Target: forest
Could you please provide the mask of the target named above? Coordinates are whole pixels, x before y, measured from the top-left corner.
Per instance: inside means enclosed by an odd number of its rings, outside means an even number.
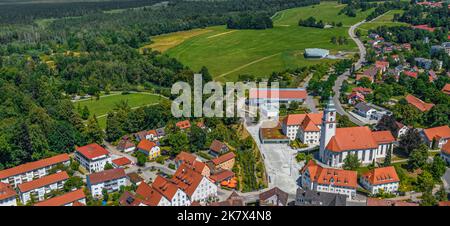
[[[230,17],[227,21],[227,28],[230,29],[266,29],[273,28],[273,23],[269,15],[265,14],[250,14],[246,13],[248,14],[242,14],[235,16]]]

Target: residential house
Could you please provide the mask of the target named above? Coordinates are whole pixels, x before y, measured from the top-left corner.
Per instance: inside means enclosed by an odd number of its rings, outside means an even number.
[[[214,165],[214,168],[217,169],[232,170],[233,166],[234,166],[235,160],[236,155],[232,152],[229,152],[216,158],[211,160]]]
[[[397,121],[395,123],[395,131],[396,131],[394,135],[396,138],[400,138],[402,135],[406,134],[406,133],[409,129],[409,127]]]
[[[14,187],[22,183],[29,182],[35,179],[37,179],[48,175],[50,170],[59,165],[69,166],[70,162],[70,158],[68,154],[61,154],[49,158],[43,159],[33,162],[22,164],[18,166],[0,171],[0,182],[12,185]]]
[[[372,119],[374,115],[375,115],[377,111],[366,103],[364,102],[360,102],[355,105],[355,109],[358,114],[359,115],[367,119]]]
[[[126,157],[122,157],[112,160],[112,164],[114,168],[123,168],[133,163],[132,162],[131,160],[130,160]]]
[[[435,28],[429,27],[428,25],[424,24],[423,25],[419,25],[413,26],[411,27],[415,29],[425,30],[430,32],[434,32]]]
[[[106,170],[88,175],[86,179],[87,186],[91,193],[93,197],[103,197],[103,192],[104,188],[108,193],[119,191],[120,187],[127,186],[127,177],[123,168],[116,168],[114,169]]]
[[[229,151],[229,148],[225,144],[218,140],[213,140],[213,141],[210,146],[209,151],[209,153],[215,157],[216,157],[225,153]]]
[[[185,121],[180,121],[176,123],[176,125],[179,129],[183,130],[188,129],[191,127],[190,121],[188,120],[183,120]]]
[[[189,153],[182,151],[176,157],[174,161],[175,162],[175,166],[177,169],[181,166],[179,165],[185,164],[189,166],[193,169],[198,172],[202,175],[206,177],[210,177],[210,168],[204,163],[198,160],[196,156],[190,153]]]
[[[118,143],[117,148],[118,150],[126,153],[130,153],[134,151],[136,147],[134,143],[127,138],[123,138],[125,139],[120,139],[122,140]]]
[[[212,206],[244,206],[246,205],[245,198],[239,195],[234,191],[233,191],[229,197],[226,200],[218,202],[213,202],[208,205]]]
[[[368,197],[366,202],[366,206],[419,206],[419,204],[417,203],[413,203],[404,201],[396,200],[390,200],[375,198]]]
[[[16,197],[17,193],[16,192],[13,188],[12,185],[6,183],[0,182],[0,207],[3,206],[17,206]]]
[[[165,178],[160,176],[157,176],[152,184],[152,188],[157,192],[161,194],[162,196],[168,200],[171,206],[190,206],[191,204],[190,198],[188,196],[185,192],[181,189],[170,179]]]
[[[144,179],[135,172],[134,172],[127,174],[127,177],[130,182],[135,185],[139,185],[143,182],[145,182]]]
[[[371,82],[373,82],[378,74],[379,73],[379,69],[376,67],[371,67],[365,70],[361,73],[357,73],[356,76],[356,80],[358,81],[362,79],[364,77],[368,78]]]
[[[154,142],[145,139],[140,141],[137,147],[137,150],[142,153],[150,159],[154,159],[162,154],[161,153],[160,147]]]
[[[290,140],[294,140],[298,138],[302,142],[306,144],[313,145],[317,145],[319,144],[321,120],[323,113],[319,112],[318,113],[298,114],[291,114],[286,117],[281,123],[282,131]]]
[[[356,92],[351,92],[353,93],[349,94],[347,98],[348,98],[348,104],[353,105],[354,105],[361,102],[365,102],[365,97],[362,93]]]
[[[441,91],[445,94],[450,95],[450,83],[447,83],[442,89]]]
[[[198,172],[194,170],[189,166],[183,163],[177,170],[173,176],[172,180],[180,189],[184,191],[189,198],[191,202],[197,201],[202,202],[206,202],[210,198],[217,196],[217,186],[210,180],[207,177],[203,176]]]
[[[363,174],[360,178],[360,182],[362,186],[366,189],[372,194],[376,194],[382,191],[386,193],[397,193],[399,186],[400,181],[395,169],[392,165],[387,167],[382,167],[373,169]]]
[[[259,200],[260,206],[287,206],[288,198],[288,194],[277,187],[274,187],[274,188],[259,194]]]
[[[140,198],[143,205],[150,206],[171,206],[171,202],[155,189],[146,183],[141,183],[138,187],[136,191],[136,197]]]
[[[449,126],[445,125],[446,126],[442,126],[425,129],[421,133],[424,140],[427,145],[431,148],[442,148],[444,144],[446,144],[450,138],[450,130]]]
[[[364,95],[368,95],[368,94],[372,93],[373,90],[370,88],[360,87],[356,87],[352,89],[352,92],[356,92],[360,93]]]
[[[77,189],[77,190],[65,193],[65,194],[48,199],[37,203],[33,205],[36,206],[74,206],[75,203],[81,203],[86,206],[86,197],[83,191],[83,189]]]
[[[75,156],[75,160],[79,162],[81,166],[85,168],[89,173],[103,171],[105,166],[107,163],[111,164],[111,160],[110,153],[104,148],[98,144],[94,143],[80,147],[76,147]]]
[[[409,70],[406,70],[402,72],[403,74],[407,76],[412,78],[417,79],[418,75],[418,72]]]
[[[332,193],[324,192],[319,192],[311,190],[305,190],[301,188],[298,188],[296,194],[295,206],[346,206],[347,202],[347,196],[343,194]]]
[[[310,190],[320,192],[324,192],[340,194],[346,195],[348,199],[352,199],[356,196],[357,180],[357,171],[344,170],[331,168],[325,168],[321,166],[314,162],[314,160],[310,160],[300,171],[301,178],[300,181],[301,187],[305,190]]]
[[[427,103],[414,96],[410,94],[408,94],[405,98],[406,101],[412,106],[418,109],[419,111],[424,112],[431,110],[431,108],[435,105],[431,103]]]
[[[386,72],[389,67],[389,62],[387,61],[376,61],[375,63],[375,67],[380,71],[383,73]]]
[[[446,164],[450,164],[450,142],[448,142],[442,146],[440,156],[448,163]]]
[[[23,183],[17,186],[19,193],[20,201],[25,204],[32,199],[32,195],[38,201],[44,200],[46,194],[50,193],[52,191],[56,190],[60,190],[63,188],[64,184],[69,178],[68,174],[64,171],[62,171],[57,173],[45,176],[38,179]]]
[[[233,172],[230,170],[219,169],[217,170],[213,170],[209,178],[210,178],[212,182],[218,185],[220,184],[223,187],[227,187],[232,189],[236,188],[237,184],[237,179],[235,176],[234,172]]]

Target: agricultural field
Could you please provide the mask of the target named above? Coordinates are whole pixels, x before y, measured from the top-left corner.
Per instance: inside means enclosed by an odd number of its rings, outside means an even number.
[[[357,52],[356,44],[348,36],[347,30],[352,25],[364,19],[372,11],[358,12],[356,17],[349,17],[345,15],[337,15],[344,5],[333,2],[326,2],[319,5],[289,9],[277,13],[273,16],[274,28],[265,30],[230,30],[223,26],[216,26],[153,37],[154,42],[150,45],[177,59],[194,70],[198,70],[203,66],[207,66],[211,74],[219,81],[236,81],[239,74],[252,74],[258,77],[268,77],[272,72],[295,67],[315,64],[332,60],[326,59],[304,59],[303,54],[305,48],[322,48],[329,49],[332,54],[342,51]],[[334,22],[342,22],[344,27],[339,27],[323,29],[302,27],[297,26],[299,19],[305,19],[313,15],[318,20],[322,20],[329,23]],[[344,36],[349,39],[347,44],[341,45],[332,44],[330,41],[333,36]]]
[[[134,108],[156,104],[157,104],[165,98],[155,94],[147,93],[132,93],[124,95],[120,93],[112,93],[114,94],[101,96],[99,100],[91,99],[81,100],[74,103],[75,107],[78,107],[78,105],[83,108],[87,106],[91,115],[95,114],[99,122],[99,124],[102,128],[106,128],[106,116],[108,112],[113,111],[117,104],[123,101],[127,101],[129,107]]]
[[[394,21],[393,20],[395,14],[402,14],[404,10],[391,10],[386,13],[375,19],[369,22],[367,22],[358,27],[358,31],[359,29],[364,37],[367,35],[368,30],[378,28],[376,27],[383,26],[408,26],[408,24],[406,23]]]

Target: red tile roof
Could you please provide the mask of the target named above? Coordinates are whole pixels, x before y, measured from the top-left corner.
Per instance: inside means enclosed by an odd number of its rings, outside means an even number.
[[[216,158],[211,161],[214,163],[214,165],[218,165],[235,158],[236,156],[233,152],[229,152]]]
[[[440,201],[439,203],[438,201],[438,206],[450,206],[450,201]]]
[[[372,134],[372,136],[378,144],[387,144],[395,142],[395,138],[394,137],[390,131],[373,131]]]
[[[193,165],[196,159],[196,156],[190,153],[184,151],[180,152],[176,157],[175,160],[176,162],[181,161],[190,165]]]
[[[376,60],[375,65],[378,69],[383,69],[383,70],[389,67],[389,62],[385,61],[377,61]]]
[[[145,183],[141,183],[137,188],[136,193],[136,195],[145,205],[150,206],[157,206],[163,197],[161,193],[160,193],[154,189],[149,185]]]
[[[219,183],[227,179],[229,179],[235,176],[234,172],[233,172],[229,170],[222,170],[210,176],[210,179],[215,183]]]
[[[375,198],[368,197],[367,200],[367,206],[419,206],[419,204],[415,203],[411,203],[403,201],[390,200]]]
[[[152,184],[152,188],[159,192],[160,193],[166,198],[170,201],[171,201],[178,190],[178,188],[176,184],[175,184],[170,180],[165,178],[158,175]]]
[[[370,88],[360,87],[356,87],[352,89],[353,92],[366,93],[371,93],[372,91],[372,89]]]
[[[412,95],[408,94],[405,98],[408,103],[415,107],[422,112],[429,111],[434,105],[435,104],[429,103],[427,103],[419,99]]]
[[[448,84],[447,84],[442,88],[442,92],[443,92],[448,95],[450,95],[450,83]]]
[[[225,147],[225,144],[218,140],[213,140],[213,141],[210,146],[210,150],[211,150],[217,153],[220,153],[222,148]]]
[[[7,199],[16,195],[16,191],[13,189],[11,185],[4,183],[0,182],[0,201],[3,200]]]
[[[176,126],[181,129],[186,129],[191,127],[190,121],[189,120],[185,120],[183,121],[178,122],[177,121]]]
[[[76,151],[81,154],[85,157],[92,160],[92,159],[100,157],[106,155],[110,154],[109,153],[107,150],[98,144],[97,143],[93,143],[80,147],[76,147]]]
[[[428,26],[429,25],[423,24],[423,25],[419,25],[413,26],[411,27],[415,29],[425,30],[431,32],[432,32],[436,29]]]
[[[82,189],[77,189],[79,190],[72,191],[56,197],[37,203],[33,206],[63,206],[85,198],[85,195]]]
[[[311,159],[301,170],[302,175],[307,169],[310,175],[310,181],[312,181],[319,184],[323,184],[328,185],[332,184],[336,186],[355,188],[357,187],[357,172],[355,171],[337,169],[329,168],[324,168],[316,163]]]
[[[446,141],[448,142],[442,146],[441,152],[446,154],[449,155],[450,155],[450,141]]]
[[[149,130],[147,133],[147,135],[152,135],[156,137],[157,135],[157,134],[156,130]]]
[[[374,149],[378,148],[378,144],[375,140],[370,129],[365,126],[363,127],[355,127],[341,128],[337,128],[335,136],[332,137],[326,147],[326,149],[330,151],[337,152],[353,150],[359,150]]]
[[[264,89],[260,88],[262,89],[251,89],[249,94],[249,98],[252,99],[258,99],[256,98],[263,99],[274,99],[278,97],[278,99],[306,99],[307,95],[307,93],[305,89]]]
[[[18,185],[19,191],[24,192],[25,192],[39,188],[52,184],[62,181],[66,180],[70,177],[68,175],[65,171],[61,171],[61,172],[42,177],[38,179],[29,182],[23,183]]]
[[[132,163],[130,159],[129,161],[129,159],[125,157],[120,157],[122,158],[119,158],[112,160],[112,164],[113,163],[118,166],[124,166],[128,165]]]
[[[450,127],[446,125],[444,126],[436,127],[425,129],[423,131],[428,140],[431,141],[432,141],[434,137],[436,140],[445,139],[449,139],[450,137]]]
[[[307,114],[301,125],[302,129],[306,132],[320,132],[320,127],[319,129],[318,124],[314,123],[310,116],[308,115]]]
[[[418,73],[417,72],[409,71],[403,71],[403,73],[407,76],[414,78],[417,78],[418,77]]]
[[[195,171],[187,165],[186,164],[182,164],[177,170],[174,175],[173,178],[174,183],[190,197],[193,195],[203,178],[203,176],[199,173]]]
[[[400,181],[395,169],[392,165],[387,167],[375,168],[363,174],[363,176],[370,184],[375,185],[390,183],[398,182]]]
[[[319,113],[300,114],[290,114],[284,118],[283,123],[289,126],[296,125],[301,125],[306,117],[307,115],[314,124],[319,125],[322,123],[323,112],[317,112]]]
[[[144,139],[140,141],[137,147],[138,149],[148,152],[150,152],[152,148],[157,146],[158,145],[154,142]]]
[[[120,168],[114,168],[116,169],[111,169],[99,172],[93,173],[87,176],[87,178],[91,185],[92,185],[108,181],[123,178],[127,177],[126,176],[124,169]]]
[[[68,154],[61,154],[52,157],[40,160],[33,162],[26,163],[18,166],[0,171],[0,179],[2,179],[17,175],[36,170],[38,169],[65,162],[70,160],[70,158]]]

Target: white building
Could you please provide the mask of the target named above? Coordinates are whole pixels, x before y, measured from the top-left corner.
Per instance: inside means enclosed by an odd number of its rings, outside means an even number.
[[[127,177],[123,168],[118,168],[112,169],[103,171],[91,174],[87,176],[87,186],[91,192],[93,197],[99,197],[103,196],[103,189],[106,189],[107,193],[119,191],[122,186],[127,186]]]
[[[77,205],[76,203],[83,205],[86,205],[86,198],[84,193],[82,189],[79,189],[74,191],[68,192],[62,195],[51,198],[35,204],[34,206],[72,206]]]
[[[360,177],[360,182],[362,186],[366,189],[372,194],[376,194],[382,191],[386,193],[396,193],[398,190],[400,181],[395,169],[393,166],[386,167],[376,168],[369,171]]]
[[[272,88],[254,88],[249,90],[249,104],[252,106],[257,106],[261,104],[269,104],[278,103],[289,104],[295,101],[295,102],[302,103],[306,99],[307,95],[307,91],[302,88],[278,88],[280,89]]]
[[[0,206],[17,206],[16,197],[16,191],[13,189],[11,185],[4,183],[0,182]]]
[[[337,128],[336,117],[336,110],[332,99],[330,99],[324,112],[322,121],[319,157],[322,162],[332,167],[341,167],[344,163],[344,159],[350,154],[356,155],[362,164],[370,164],[375,161],[386,156],[387,151],[392,152],[395,139],[389,131],[377,131],[373,132],[367,127],[359,127]]]
[[[210,198],[217,196],[217,186],[208,178],[202,175],[187,165],[183,163],[177,170],[172,179],[176,185],[184,191],[190,199],[191,203],[195,201],[202,202],[206,202]]]
[[[63,188],[64,184],[69,177],[65,171],[61,171],[61,172],[42,177],[38,179],[28,182],[23,183],[18,185],[19,196],[22,203],[25,204],[32,199],[31,196],[35,197],[36,201],[41,201],[45,199],[45,195],[55,190],[59,190]]]
[[[424,129],[422,133],[422,136],[424,140],[430,148],[434,148],[432,147],[434,146],[438,148],[442,148],[444,144],[446,144],[450,138],[450,127],[446,125],[444,126],[434,127],[432,128]]]
[[[103,171],[106,164],[106,163],[110,163],[111,165],[111,160],[110,153],[105,149],[99,145],[95,143],[93,143],[88,145],[80,147],[76,147],[75,155],[75,159],[79,162],[81,166],[85,168],[89,173]]]
[[[61,154],[52,157],[33,162],[26,163],[18,166],[0,171],[0,182],[12,185],[14,187],[22,183],[28,182],[48,175],[49,170],[60,164],[67,166],[70,164],[70,158],[68,154]]]
[[[319,145],[320,135],[320,131],[322,122],[323,112],[318,113],[300,114],[290,114],[283,120],[282,125],[282,130],[285,135],[291,140],[299,139],[302,143],[312,145]]]
[[[448,163],[446,164],[450,164],[450,142],[448,142],[441,148],[441,151],[440,156]]]
[[[311,190],[320,192],[324,192],[341,194],[346,195],[348,199],[352,199],[356,196],[357,180],[357,172],[353,171],[337,169],[329,168],[325,168],[319,165],[312,160],[311,160],[300,170],[301,176],[301,187],[306,190]]]
[[[191,202],[187,194],[180,188],[171,180],[164,178],[160,176],[157,176],[152,184],[152,188],[160,194],[162,195],[160,200],[158,200],[154,203],[158,203],[159,205],[182,206],[190,206]],[[163,196],[168,202],[161,200],[162,198]]]

